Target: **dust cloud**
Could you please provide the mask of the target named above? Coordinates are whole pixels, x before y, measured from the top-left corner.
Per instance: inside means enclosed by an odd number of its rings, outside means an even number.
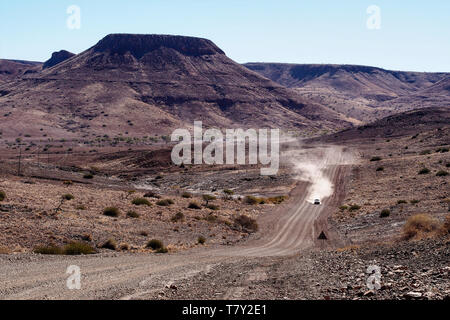
[[[287,150],[282,153],[283,162],[291,166],[295,175],[295,179],[310,183],[306,200],[312,203],[316,198],[322,201],[333,194],[335,186],[326,173],[335,165],[354,164],[354,156],[351,151],[344,147],[340,146],[325,146],[313,147],[305,145],[298,141],[291,141]]]

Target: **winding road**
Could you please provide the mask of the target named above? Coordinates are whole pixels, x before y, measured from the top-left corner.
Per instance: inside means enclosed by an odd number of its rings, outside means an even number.
[[[89,256],[38,256],[32,255],[0,256],[0,299],[136,299],[143,298],[177,281],[207,272],[216,265],[223,263],[234,263],[250,257],[286,256],[295,254],[324,240],[317,240],[318,236],[323,230],[329,239],[325,241],[329,244],[335,241],[333,233],[327,229],[326,219],[338,205],[344,196],[343,185],[350,166],[346,155],[341,149],[334,147],[324,152],[322,148],[311,149],[307,152],[319,152],[319,161],[315,161],[319,169],[335,186],[332,195],[322,200],[322,205],[314,205],[307,201],[312,182],[299,181],[286,203],[275,207],[273,211],[264,213],[259,221],[260,231],[256,237],[244,244],[231,247],[224,247],[205,249],[195,249],[174,254],[159,255],[114,253]],[[69,290],[66,284],[68,277],[67,268],[72,265],[79,266],[81,271],[81,290]],[[225,294],[224,299],[231,298],[238,292]],[[254,278],[265,277],[264,273],[259,274],[255,270]]]

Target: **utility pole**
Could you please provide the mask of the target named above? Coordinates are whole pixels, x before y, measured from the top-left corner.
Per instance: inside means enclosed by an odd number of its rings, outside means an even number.
[[[22,156],[21,147],[19,144],[19,156],[18,171],[18,176],[21,176],[21,158]]]

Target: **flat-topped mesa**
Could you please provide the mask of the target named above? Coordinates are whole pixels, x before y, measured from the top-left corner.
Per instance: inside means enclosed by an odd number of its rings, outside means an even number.
[[[191,56],[196,56],[220,54],[224,54],[225,53],[211,41],[206,39],[193,37],[166,35],[123,34],[110,34],[98,42],[93,48],[94,52],[107,52],[110,54],[117,54],[122,55],[128,52],[133,55],[136,59],[139,59],[148,53],[161,48],[169,48],[175,50],[184,55]]]

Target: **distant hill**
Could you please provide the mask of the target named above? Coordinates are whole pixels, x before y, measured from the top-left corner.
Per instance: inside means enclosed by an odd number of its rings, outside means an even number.
[[[202,120],[205,126],[216,126],[221,128],[238,127],[277,127],[288,130],[293,129],[305,133],[311,133],[342,128],[350,124],[342,115],[307,99],[291,89],[286,88],[258,74],[231,60],[211,40],[181,36],[158,35],[113,34],[105,37],[91,48],[75,56],[67,54],[60,60],[55,53],[46,68],[38,73],[23,76],[15,82],[0,85],[0,102],[7,117],[0,118],[4,136],[16,136],[20,134],[39,135],[44,131],[50,137],[88,137],[125,135],[130,136],[140,136],[171,133],[174,128],[192,127],[194,120]]]
[[[356,124],[373,121],[395,112],[400,112],[420,107],[423,102],[431,98],[434,102],[423,105],[439,107],[448,104],[448,99],[433,100],[430,92],[425,89],[433,87],[443,80],[449,77],[450,73],[429,73],[394,71],[374,67],[351,65],[333,65],[258,63],[247,63],[246,67],[280,84],[290,88],[294,88],[305,97],[327,106],[336,111],[354,120]],[[448,92],[440,91],[445,97],[450,98]],[[435,87],[436,91],[442,87]]]
[[[18,78],[27,74],[38,72],[42,67],[42,63],[29,61],[14,60],[0,59],[0,84],[6,82],[14,80]]]
[[[65,50],[60,50],[62,51],[54,52],[52,55],[50,59],[46,61],[43,65],[43,69],[46,69],[54,66],[76,55],[72,53]]]

